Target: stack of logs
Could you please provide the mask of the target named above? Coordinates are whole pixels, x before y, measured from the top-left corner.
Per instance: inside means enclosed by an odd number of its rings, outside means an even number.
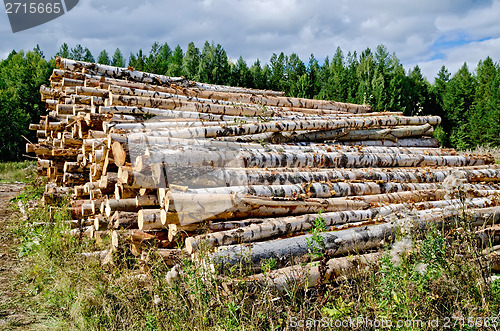
[[[199,252],[208,252],[219,266],[240,263],[243,256],[257,274],[263,262],[272,258],[288,275],[311,256],[311,231],[321,219],[326,230],[320,250],[327,250],[332,257],[374,249],[394,236],[395,229],[410,219],[423,226],[429,222],[444,222],[466,208],[479,226],[486,219],[491,222],[500,202],[500,167],[496,166],[491,156],[477,155],[459,155],[454,149],[441,149],[431,133],[440,120],[437,116],[405,116],[401,113],[375,113],[369,106],[327,101],[286,97],[280,92],[213,85],[110,66],[58,58],[49,85],[40,87],[42,100],[46,102],[48,114],[29,128],[37,131],[38,144],[27,144],[27,150],[38,156],[38,174],[48,178],[44,201],[51,206],[68,197],[71,201],[73,233],[101,239],[110,235],[113,249],[129,247],[135,256],[145,255],[145,248],[154,244],[168,263],[174,263],[183,256],[197,257]],[[363,255],[367,262],[377,257],[377,252]]]

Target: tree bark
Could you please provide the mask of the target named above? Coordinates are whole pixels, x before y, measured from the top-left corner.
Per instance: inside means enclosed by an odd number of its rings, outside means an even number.
[[[319,266],[315,263],[306,265],[296,265],[275,270],[271,270],[270,272],[253,275],[246,278],[245,281],[251,283],[257,283],[264,286],[269,286],[282,292],[290,291],[294,289],[304,289],[314,287],[317,283],[320,276]],[[376,264],[384,252],[370,253],[357,255],[346,257],[340,257],[331,259],[326,262],[326,269],[324,273],[321,277],[323,283],[328,283],[342,279],[349,279],[359,273]]]
[[[138,211],[138,226],[140,230],[166,229],[165,228],[161,221],[161,211],[158,209],[143,209]]]
[[[308,214],[302,216],[268,219],[258,224],[253,224],[243,228],[195,236],[186,239],[186,249],[190,254],[194,252],[202,241],[206,246],[211,247],[253,242],[274,237],[287,235],[304,232],[313,228],[315,220],[319,218],[318,214]],[[411,205],[402,203],[364,210],[354,210],[335,212],[322,213],[321,216],[324,220],[327,226],[358,222],[380,218],[381,219],[396,212],[408,211],[412,208],[423,209],[450,207],[454,207],[460,210],[460,200],[441,200],[437,201],[422,202]],[[468,201],[466,205],[477,208],[495,204],[496,200],[485,198],[479,198]]]
[[[388,140],[381,141],[381,140],[352,141],[339,141],[336,143],[349,146],[376,146],[399,147],[425,147],[436,148],[440,146],[439,142],[433,138],[402,138],[395,142]]]

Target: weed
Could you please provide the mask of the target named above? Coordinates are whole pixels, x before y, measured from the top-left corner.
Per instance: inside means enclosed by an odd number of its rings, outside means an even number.
[[[318,217],[313,221],[313,226],[310,232],[312,234],[311,238],[306,238],[306,242],[311,254],[312,259],[321,258],[325,249],[326,245],[324,242],[324,238],[320,235],[322,232],[326,231],[326,223],[322,215],[321,209],[318,213]]]
[[[261,268],[263,273],[267,273],[275,269],[277,265],[277,261],[273,258],[268,258],[270,259],[265,259],[261,264]]]

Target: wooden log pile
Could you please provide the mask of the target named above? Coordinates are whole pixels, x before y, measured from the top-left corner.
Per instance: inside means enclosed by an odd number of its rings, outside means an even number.
[[[109,235],[113,250],[126,246],[136,256],[144,255],[145,248],[155,244],[168,263],[174,263],[184,256],[196,257],[206,248],[220,266],[237,263],[244,257],[257,273],[266,259],[275,259],[280,267],[296,270],[293,264],[309,260],[311,251],[310,232],[320,219],[325,224],[322,251],[328,250],[338,256],[371,250],[391,238],[405,216],[413,215],[421,222],[443,221],[465,207],[480,220],[490,219],[500,204],[500,168],[489,155],[459,155],[455,150],[441,148],[431,134],[441,120],[438,116],[405,116],[401,113],[374,113],[369,106],[328,101],[286,97],[280,92],[205,84],[117,67],[58,58],[48,86],[41,86],[40,94],[47,107],[47,115],[29,128],[37,131],[38,143],[27,145],[27,151],[38,156],[38,174],[49,179],[43,199],[50,206],[69,198],[74,224],[81,225],[73,233],[98,238]],[[376,259],[376,255],[366,255],[366,261]],[[352,264],[342,261],[331,265]]]

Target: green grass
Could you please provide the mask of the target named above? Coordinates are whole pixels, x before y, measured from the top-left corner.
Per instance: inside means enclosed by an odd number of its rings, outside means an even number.
[[[4,162],[0,163],[0,182],[7,183],[11,183],[20,182],[25,183],[29,182],[33,180],[34,173],[36,173],[36,162],[32,161],[23,161],[19,162]]]
[[[474,316],[478,318],[498,316],[500,305],[500,280],[491,281],[487,261],[476,253],[475,240],[466,222],[457,223],[457,229],[445,231],[436,227],[423,231],[413,231],[399,236],[401,244],[395,245],[388,243],[385,248],[386,253],[375,267],[355,273],[350,279],[342,278],[322,287],[322,291],[297,289],[283,294],[265,286],[249,286],[243,281],[246,274],[243,265],[229,272],[224,279],[214,274],[201,264],[183,260],[180,280],[172,285],[168,283],[165,276],[170,268],[153,251],[147,266],[139,265],[137,258],[125,251],[116,251],[116,264],[103,266],[98,261],[81,257],[80,252],[107,249],[107,241],[99,243],[89,239],[83,240],[69,236],[65,233],[68,229],[63,221],[70,218],[66,208],[61,208],[50,215],[48,208],[41,207],[30,212],[30,219],[14,227],[18,243],[17,251],[22,260],[22,278],[18,280],[21,297],[26,306],[42,317],[40,328],[68,330],[274,330],[290,327],[292,321],[311,320],[327,318],[343,320],[360,318],[396,321],[440,319],[441,325],[446,318]],[[50,219],[52,224],[42,227],[28,227],[26,223],[46,221]],[[269,270],[274,269],[274,261],[266,261]],[[230,279],[235,281],[231,287],[223,286]]]

